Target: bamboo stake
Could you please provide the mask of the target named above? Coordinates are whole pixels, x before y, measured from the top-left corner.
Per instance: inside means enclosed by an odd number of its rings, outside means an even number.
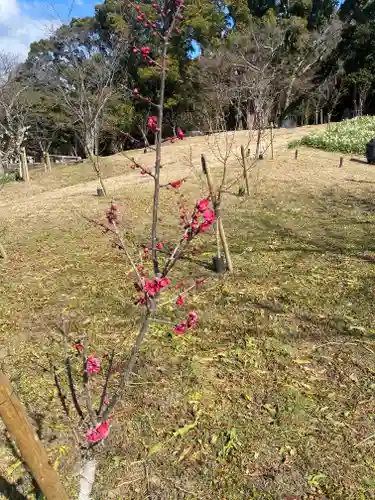
[[[23,406],[16,395],[7,377],[0,371],[0,415],[10,435],[14,439],[22,457],[45,496],[47,500],[69,500],[66,492],[61,483],[57,473],[50,464],[46,451],[42,444],[37,437]]]
[[[46,156],[46,161],[47,169],[48,171],[52,171],[52,169],[50,157],[49,153],[47,151]]]
[[[273,161],[274,157],[274,151],[273,134],[273,122],[271,122],[270,131],[270,137],[271,153],[271,158]]]
[[[221,217],[220,210],[220,206],[213,181],[211,175],[210,171],[207,165],[206,160],[202,153],[201,158],[202,170],[206,177],[208,186],[214,209],[216,219],[219,231],[220,238],[222,245],[227,264],[228,271],[233,273],[233,266],[224,228]]]
[[[243,145],[241,145],[241,153],[243,170],[244,178],[245,179],[247,195],[249,196],[250,194],[249,186],[249,182],[247,168],[246,160],[245,155],[245,151]]]

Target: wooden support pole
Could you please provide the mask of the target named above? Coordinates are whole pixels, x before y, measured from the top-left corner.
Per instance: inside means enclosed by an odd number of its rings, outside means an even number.
[[[243,173],[246,185],[246,191],[248,196],[250,195],[249,184],[248,173],[247,168],[247,164],[245,156],[245,150],[243,145],[241,145],[241,153],[242,161]]]
[[[343,167],[343,163],[344,159],[343,157],[340,157],[339,168],[342,168]]]
[[[52,170],[50,156],[48,152],[45,155],[45,159],[47,167],[47,170],[50,171]]]
[[[5,248],[0,241],[0,256],[5,262],[7,259],[7,254]]]
[[[218,226],[220,238],[222,245],[227,265],[228,271],[233,273],[233,266],[224,228],[222,221],[218,199],[214,184],[212,179],[211,174],[206,162],[205,156],[202,153],[201,158],[201,163],[203,172],[206,177],[208,186],[214,209],[216,220]]]
[[[47,454],[42,444],[39,440],[28,418],[24,408],[15,393],[7,377],[0,371],[0,415],[10,435],[14,440],[20,452],[22,458],[44,494],[47,500],[68,500],[67,494],[60,481],[58,474],[50,464]]]
[[[299,149],[295,150],[295,158],[297,161],[298,157],[298,150]]]
[[[271,122],[270,131],[270,138],[271,154],[271,158],[273,161],[274,157],[274,149],[273,136],[274,132],[273,131],[274,129],[273,122]]]

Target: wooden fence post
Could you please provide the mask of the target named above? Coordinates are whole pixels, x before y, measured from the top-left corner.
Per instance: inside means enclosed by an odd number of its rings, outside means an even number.
[[[295,150],[295,158],[297,161],[298,157],[298,150],[299,149]]]
[[[271,154],[271,158],[273,161],[274,157],[274,152],[273,135],[274,126],[273,122],[271,122],[270,129],[270,136]]]
[[[60,481],[58,474],[50,464],[46,451],[42,444],[39,440],[28,418],[24,408],[15,393],[7,377],[0,371],[0,415],[10,435],[14,440],[20,452],[22,458],[44,494],[47,500],[69,500],[67,494]]]
[[[342,168],[343,167],[343,163],[344,159],[343,157],[340,157],[339,168]]]
[[[248,174],[247,169],[247,165],[245,155],[244,145],[241,145],[241,151],[242,163],[244,179],[245,179],[247,195],[250,195],[249,184]]]

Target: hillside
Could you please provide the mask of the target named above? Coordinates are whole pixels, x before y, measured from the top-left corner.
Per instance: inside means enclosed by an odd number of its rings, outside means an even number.
[[[197,274],[210,280],[191,300],[200,318],[197,328],[183,337],[172,336],[168,325],[154,324],[143,347],[132,382],[114,417],[106,446],[98,450],[99,466],[94,498],[108,499],[181,498],[191,499],[246,498],[347,498],[371,498],[374,481],[373,465],[375,458],[373,443],[374,325],[373,292],[375,251],[374,242],[374,169],[345,157],[343,169],[338,168],[339,155],[302,148],[296,161],[286,144],[315,129],[276,130],[274,161],[269,155],[251,170],[251,197],[237,197],[238,182],[225,197],[223,214],[236,272],[219,279],[208,268],[215,249],[215,236],[212,232],[197,240],[192,261],[182,261],[175,278],[177,282]],[[101,220],[111,198],[120,206],[121,225],[134,242],[147,243],[153,182],[127,167],[130,161],[118,155],[101,160],[109,195],[106,199],[95,196],[96,183],[88,165],[53,168],[51,173],[31,170],[31,182],[5,185],[0,198],[0,227],[6,229],[2,238],[10,259],[0,263],[0,336],[2,360],[72,499],[77,488],[77,458],[69,424],[58,403],[49,362],[61,366],[64,345],[55,324],[67,316],[74,321],[73,342],[86,330],[92,352],[101,358],[112,350],[127,352],[136,333],[140,311],[134,303],[134,287],[127,277],[130,269],[121,252],[111,246],[111,239],[86,218]],[[201,184],[189,162],[200,172],[200,153],[205,153],[213,172],[220,173],[220,163],[209,145],[223,146],[225,137],[189,139],[164,147],[162,183],[189,176],[181,191],[192,204],[200,196]],[[2,459],[0,469],[5,481],[31,499],[35,496],[28,476],[5,440],[0,446]],[[167,245],[177,232],[177,193],[162,191],[160,236]],[[229,164],[234,179],[242,172],[233,155]],[[150,166],[154,155],[137,152],[137,158]],[[235,137],[235,153],[246,135],[242,132]]]

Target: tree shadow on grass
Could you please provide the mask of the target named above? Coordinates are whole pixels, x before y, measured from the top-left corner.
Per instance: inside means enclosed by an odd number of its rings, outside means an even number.
[[[0,494],[5,496],[6,499],[13,500],[27,500],[27,497],[22,494],[18,491],[17,484],[13,484],[8,482],[4,477],[0,476]]]

